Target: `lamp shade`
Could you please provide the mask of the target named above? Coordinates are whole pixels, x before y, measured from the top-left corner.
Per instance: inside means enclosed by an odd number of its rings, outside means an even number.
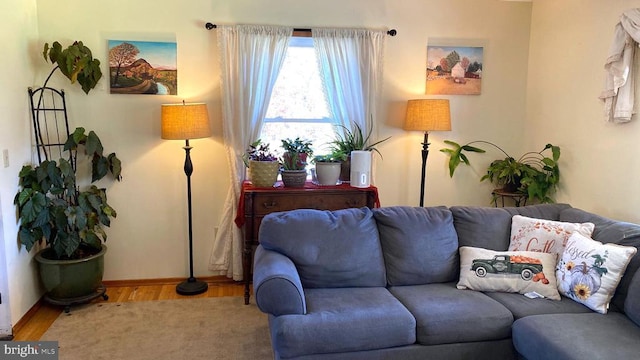
[[[161,117],[162,121],[161,138],[171,140],[181,140],[202,138],[210,136],[211,132],[207,107],[205,103],[183,103],[181,104],[163,104],[161,108]]]
[[[450,111],[449,100],[443,99],[415,99],[408,101],[404,129],[407,130],[432,131],[447,131],[451,130]]]

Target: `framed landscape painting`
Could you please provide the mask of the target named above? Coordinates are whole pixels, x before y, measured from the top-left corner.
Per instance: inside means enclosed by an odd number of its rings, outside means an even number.
[[[114,40],[108,40],[109,53],[109,64],[110,94],[144,94],[167,95],[177,95],[177,44],[172,42],[130,41]]]
[[[431,95],[479,95],[481,90],[483,63],[483,47],[455,46],[450,46],[428,45],[427,50],[426,83],[426,89],[425,93]]]

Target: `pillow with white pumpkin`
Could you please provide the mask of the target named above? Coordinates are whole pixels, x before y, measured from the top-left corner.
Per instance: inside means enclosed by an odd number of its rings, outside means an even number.
[[[582,304],[599,313],[606,314],[611,300],[628,264],[637,251],[635,247],[600,243],[575,231],[569,238],[561,258],[558,262],[556,273],[558,292]]]

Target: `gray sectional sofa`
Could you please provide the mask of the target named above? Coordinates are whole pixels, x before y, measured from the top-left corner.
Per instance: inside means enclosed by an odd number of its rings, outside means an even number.
[[[601,242],[640,247],[640,225],[615,221],[563,204],[547,204],[513,208],[465,207],[436,207],[424,208],[398,207],[349,209],[336,211],[299,210],[270,214],[263,219],[259,235],[260,245],[256,251],[253,278],[256,305],[268,315],[271,340],[276,359],[618,359],[640,359],[640,275],[636,275],[640,266],[640,254],[633,257],[616,291],[607,314],[596,313],[579,303],[563,296],[560,301],[528,298],[518,293],[460,290],[456,286],[460,273],[459,247],[468,246],[503,251],[509,246],[512,215],[560,221],[595,223],[594,239]]]

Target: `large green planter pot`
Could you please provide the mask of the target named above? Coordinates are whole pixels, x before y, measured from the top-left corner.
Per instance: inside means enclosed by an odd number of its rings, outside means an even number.
[[[102,285],[102,281],[104,270],[104,256],[107,250],[106,246],[102,244],[102,249],[99,253],[84,259],[74,260],[52,260],[47,258],[46,253],[53,250],[48,248],[40,251],[36,254],[35,259],[39,265],[39,271],[41,280],[47,292],[46,296],[48,300],[61,301],[70,300],[93,296]]]

